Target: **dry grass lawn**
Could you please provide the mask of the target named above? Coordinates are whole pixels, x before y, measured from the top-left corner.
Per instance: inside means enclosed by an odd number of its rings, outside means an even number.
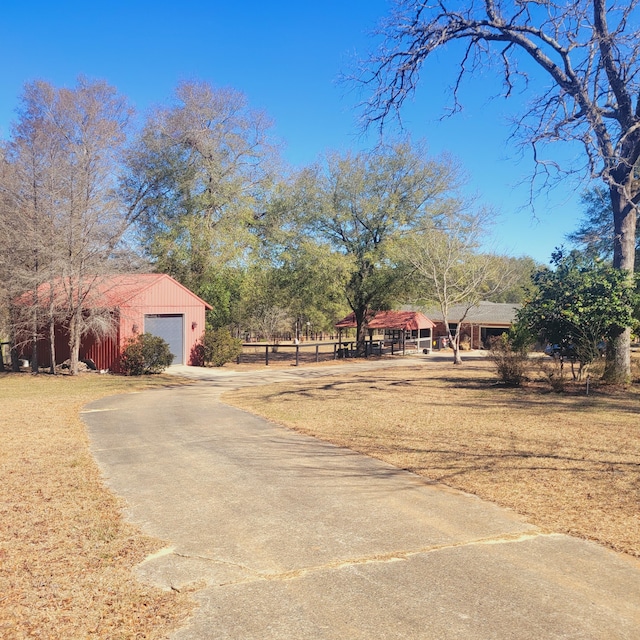
[[[83,405],[105,395],[176,382],[175,378],[156,376],[141,380],[92,374],[74,377],[21,374],[0,374],[0,405],[2,444],[0,451],[0,637],[4,639],[40,638],[64,640],[86,638],[163,638],[188,615],[192,607],[188,594],[163,591],[139,584],[132,573],[132,567],[162,546],[162,542],[142,535],[140,531],[123,521],[120,504],[104,486],[97,468],[89,452],[87,436],[79,414]]]
[[[513,509],[543,528],[589,538],[635,556],[640,556],[640,385],[624,390],[597,389],[588,397],[581,393],[559,395],[535,386],[510,390],[493,385],[495,375],[488,361],[469,361],[462,367],[424,360],[407,368],[335,376],[293,384],[256,387],[224,395],[227,401],[303,432],[345,446]],[[3,442],[0,451],[0,637],[4,639],[163,638],[184,621],[194,605],[188,593],[164,592],[137,582],[131,568],[164,544],[148,537],[122,519],[120,502],[105,488],[90,453],[80,411],[87,402],[109,394],[178,383],[177,379],[157,375],[143,380],[90,374],[76,377],[0,373],[0,408]]]
[[[586,397],[583,385],[573,393],[557,394],[537,384],[518,389],[497,387],[493,366],[486,360],[469,360],[459,368],[446,363],[423,360],[411,367],[345,375],[286,385],[278,384],[227,393],[224,400],[297,430],[389,462],[394,465],[515,510],[545,530],[567,533],[600,542],[616,550],[640,557],[640,389],[638,383],[625,390],[596,388]]]

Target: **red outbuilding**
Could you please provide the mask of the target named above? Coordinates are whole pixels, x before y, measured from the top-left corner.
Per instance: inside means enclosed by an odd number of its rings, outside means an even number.
[[[147,332],[162,338],[167,342],[174,357],[173,364],[197,364],[194,349],[205,329],[205,313],[211,306],[167,274],[119,274],[111,276],[100,276],[90,288],[82,306],[88,311],[92,309],[109,309],[114,319],[114,328],[109,337],[101,337],[89,334],[83,338],[80,350],[80,360],[92,360],[99,370],[118,371],[121,351],[127,340],[138,334]],[[61,325],[56,331],[56,359],[59,364],[70,357],[68,334]],[[41,366],[50,366],[48,345],[42,340],[38,350],[38,359]]]

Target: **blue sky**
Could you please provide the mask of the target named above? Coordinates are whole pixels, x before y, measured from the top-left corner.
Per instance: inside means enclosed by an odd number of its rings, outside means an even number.
[[[325,150],[372,147],[378,136],[363,137],[358,129],[357,95],[336,80],[375,44],[370,34],[390,7],[386,0],[326,0],[322,2],[185,0],[179,2],[122,0],[104,2],[5,0],[0,18],[0,136],[7,136],[24,82],[42,78],[57,85],[73,85],[78,74],[106,80],[129,98],[140,111],[169,98],[178,80],[203,79],[217,86],[230,86],[245,93],[252,107],[264,109],[274,120],[277,134],[284,142],[284,159],[296,167],[311,163]],[[563,242],[565,234],[575,229],[581,214],[579,202],[580,185],[569,184],[547,196],[535,197],[535,218],[527,207],[530,192],[525,180],[533,168],[529,158],[521,159],[509,144],[507,117],[522,107],[524,97],[508,102],[489,99],[500,83],[489,75],[465,84],[463,113],[441,121],[455,67],[442,53],[425,71],[416,100],[404,111],[404,126],[413,138],[425,138],[433,155],[448,151],[459,160],[469,179],[467,190],[501,214],[493,239],[495,249],[514,256],[528,255],[547,263],[553,248]]]

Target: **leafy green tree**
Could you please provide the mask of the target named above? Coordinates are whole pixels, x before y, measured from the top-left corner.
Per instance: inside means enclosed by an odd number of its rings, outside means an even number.
[[[638,301],[635,284],[627,274],[604,263],[586,259],[576,252],[565,255],[560,249],[553,254],[554,269],[543,268],[535,273],[534,280],[537,290],[535,296],[518,312],[518,326],[526,329],[543,341],[559,346],[561,355],[569,350],[580,364],[580,378],[599,354],[599,344],[605,341],[610,345],[622,328],[635,325],[634,308]]]
[[[343,293],[351,310],[356,314],[358,349],[363,350],[366,336],[366,320],[370,312],[387,308],[403,293],[400,270],[396,269],[391,257],[393,247],[415,229],[425,225],[425,221],[436,215],[457,184],[457,167],[450,161],[429,159],[423,146],[404,142],[367,152],[326,155],[323,162],[303,171],[297,178],[295,206],[300,233],[327,247],[341,263],[340,269],[345,273]]]
[[[239,266],[227,266],[217,269],[211,269],[199,288],[199,295],[212,306],[212,310],[207,313],[207,327],[212,328],[232,327],[239,328],[243,325],[242,310],[242,295],[246,285],[247,274],[245,269]]]
[[[259,261],[250,266],[247,272],[242,290],[240,304],[242,325],[246,328],[256,332],[267,342],[275,342],[279,334],[291,332],[293,328],[293,320],[290,310],[290,301],[283,283],[282,276],[278,268],[267,262]]]
[[[329,246],[314,241],[305,237],[295,246],[289,248],[280,254],[281,265],[278,270],[281,287],[285,293],[290,314],[294,318],[297,338],[308,322],[316,332],[332,332],[336,318],[342,317],[348,313],[348,307],[345,300],[344,292],[349,276],[348,264],[343,255],[331,250]]]
[[[483,294],[483,300],[499,303],[522,303],[531,292],[533,274],[541,266],[532,257],[518,257],[495,255],[494,260],[502,265],[497,269],[499,282],[487,282],[485,286],[487,292]],[[502,274],[509,274],[509,278],[505,279]]]
[[[277,147],[271,134],[272,124],[264,113],[250,108],[244,95],[231,89],[217,89],[204,82],[183,82],[176,87],[174,104],[157,107],[150,115],[128,157],[128,173],[122,187],[138,227],[143,245],[158,270],[170,274],[197,293],[206,293],[206,283],[218,277],[225,267],[242,265],[250,249],[255,248],[258,239],[254,230],[265,209],[265,202],[277,165]]]

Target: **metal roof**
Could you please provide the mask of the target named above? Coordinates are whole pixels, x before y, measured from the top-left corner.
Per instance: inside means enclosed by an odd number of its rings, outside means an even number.
[[[73,295],[75,300],[81,294],[83,308],[88,309],[98,307],[106,308],[110,307],[117,308],[125,305],[153,287],[162,285],[176,288],[210,310],[213,309],[210,305],[180,283],[167,274],[139,273],[127,273],[121,274],[85,276],[78,287],[78,280],[71,278],[57,279],[53,282],[54,296],[54,305],[63,306],[73,287]],[[51,283],[44,283],[38,287],[38,298],[44,305],[49,302]],[[27,305],[32,304],[32,295],[25,293],[18,299],[18,303]]]
[[[458,323],[463,316],[467,312],[463,322],[471,324],[486,324],[509,325],[515,322],[517,312],[523,305],[515,303],[498,303],[482,301],[468,309],[466,305],[454,305],[449,309],[448,318],[449,322]],[[443,318],[442,311],[437,307],[413,307],[404,307],[408,310],[419,310],[425,313],[436,322],[443,322]]]
[[[371,329],[387,329],[412,330],[435,327],[434,323],[422,313],[418,311],[379,311],[368,316],[366,326]],[[335,324],[335,328],[354,328],[357,326],[355,317],[355,313],[351,313]]]

